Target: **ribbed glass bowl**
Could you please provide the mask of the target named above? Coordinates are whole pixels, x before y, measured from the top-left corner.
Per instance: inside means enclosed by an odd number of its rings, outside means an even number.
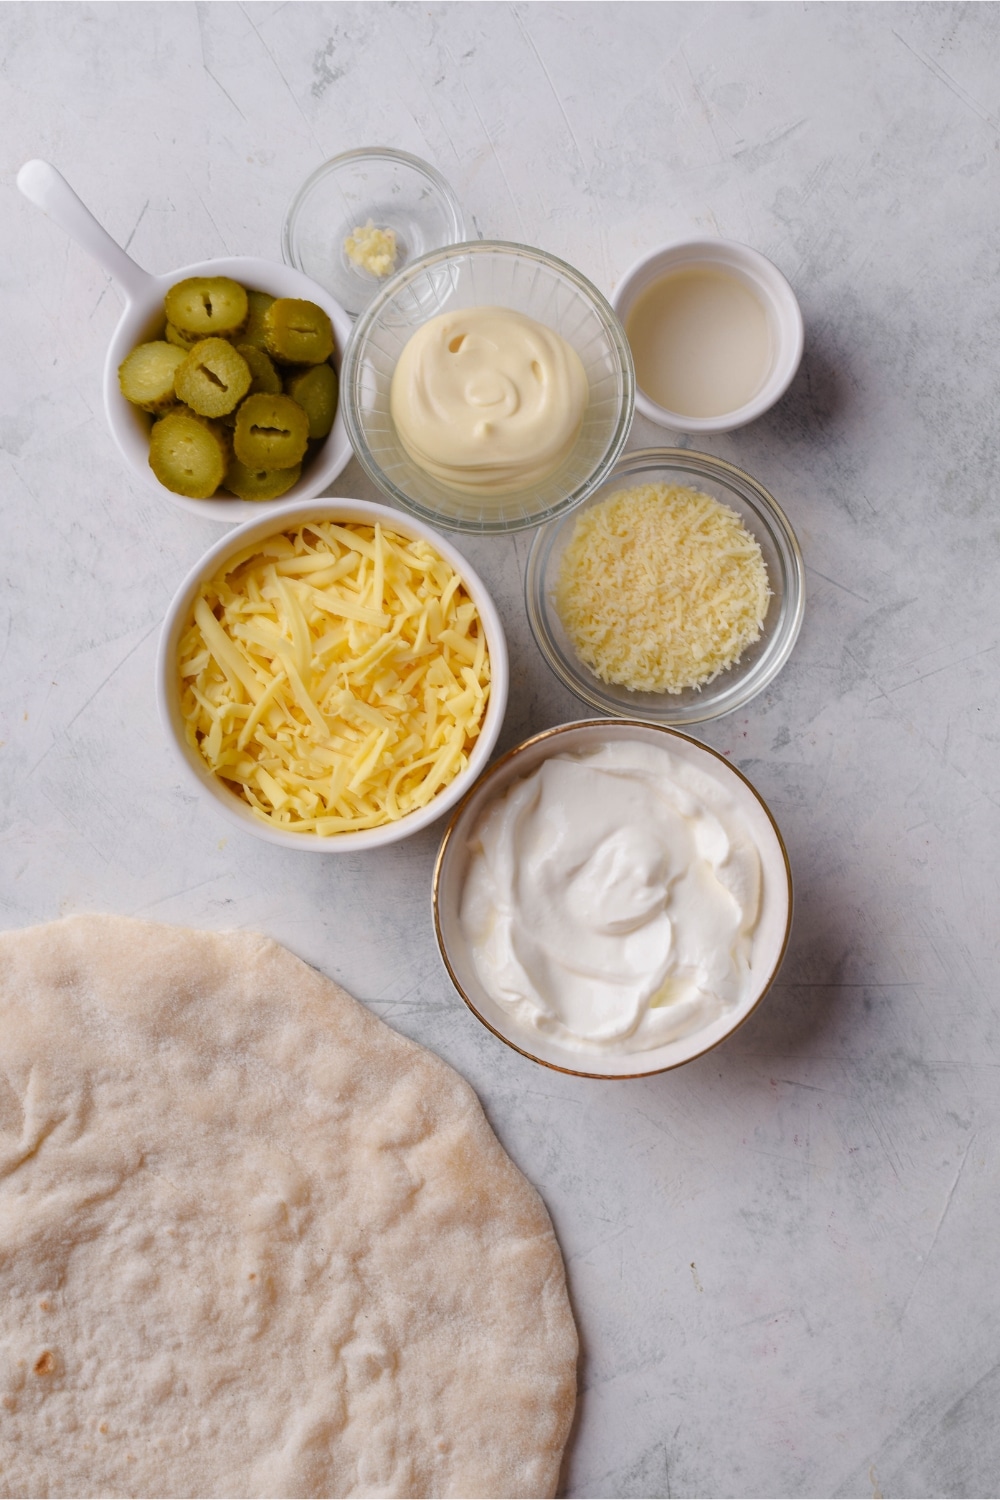
[[[587,279],[569,265],[539,249],[506,242],[480,240],[430,254],[395,275],[359,316],[341,368],[345,423],[357,458],[375,483],[403,507],[440,527],[473,532],[503,532],[525,528],[549,520],[583,501],[604,481],[625,443],[633,414],[635,385],[631,354],[622,328],[606,299]],[[411,460],[399,442],[390,413],[389,396],[392,375],[401,352],[417,328],[439,313],[478,306],[498,306],[513,309],[556,331],[578,352],[591,390],[578,440],[558,470],[539,484],[503,496],[466,495],[431,478]]]
[[[772,594],[760,639],[745,651],[737,664],[700,689],[686,689],[678,694],[639,692],[601,681],[578,657],[566,633],[555,604],[555,590],[563,557],[579,512],[559,518],[539,530],[529,556],[525,581],[525,602],[529,622],[537,644],[552,670],[583,702],[604,713],[679,728],[711,720],[743,707],[771,682],[788,659],[798,635],[804,612],[804,565],[794,530],[772,496],[753,478],[726,461],[684,449],[640,449],[624,455],[600,487],[594,490],[580,509],[594,505],[623,490],[654,483],[683,486],[704,492],[736,512],[760,546]]]

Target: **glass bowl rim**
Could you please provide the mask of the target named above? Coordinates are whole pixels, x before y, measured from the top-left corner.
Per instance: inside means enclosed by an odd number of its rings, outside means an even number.
[[[608,477],[620,458],[631,428],[635,403],[635,376],[631,351],[621,323],[608,298],[582,272],[548,251],[516,241],[479,239],[459,242],[428,253],[412,261],[389,279],[358,316],[342,360],[341,379],[345,425],[354,454],[370,479],[404,509],[441,528],[471,534],[500,534],[533,528],[549,522],[585,501]],[[527,517],[474,523],[434,510],[412,499],[384,473],[368,446],[358,415],[355,399],[356,372],[360,363],[360,353],[381,313],[398,292],[426,270],[458,257],[491,253],[525,257],[559,273],[591,304],[617,357],[623,396],[614,430],[604,457],[589,478],[557,502]]]
[[[599,680],[581,664],[579,674],[568,668],[550,635],[544,580],[551,552],[562,526],[571,518],[565,513],[539,527],[532,544],[525,569],[524,604],[533,639],[548,666],[565,686],[590,707],[613,718],[631,719],[681,730],[722,717],[744,707],[774,680],[791,655],[803,622],[805,605],[805,566],[797,536],[784,511],[765,487],[749,473],[728,461],[692,449],[652,447],[623,453],[603,484],[637,478],[644,469],[685,470],[706,479],[714,479],[736,491],[762,521],[773,539],[781,566],[786,610],[780,629],[765,639],[765,648],[746,677],[732,682],[723,673],[703,690],[703,711],[670,714],[670,695],[664,695],[665,712],[646,717],[643,704],[617,703]]]
[[[298,188],[290,201],[284,217],[282,232],[282,258],[296,269],[302,269],[296,254],[295,232],[304,204],[317,185],[347,163],[365,160],[396,162],[410,167],[426,178],[437,190],[446,206],[459,242],[465,233],[465,223],[461,205],[453,189],[437,168],[416,155],[390,147],[360,147],[329,158],[313,171]]]

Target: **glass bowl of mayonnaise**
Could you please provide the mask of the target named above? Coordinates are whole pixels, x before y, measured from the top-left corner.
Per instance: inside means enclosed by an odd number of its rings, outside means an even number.
[[[398,504],[438,526],[474,532],[504,532],[537,525],[582,502],[607,477],[626,441],[634,409],[635,385],[631,353],[622,328],[608,301],[579,271],[539,249],[497,240],[454,245],[422,257],[393,276],[359,316],[345,356],[342,377],[345,423],[359,461],[376,484]]]
[[[791,872],[781,833],[758,791],[721,754],[675,730],[638,721],[589,720],[545,730],[501,757],[477,782],[453,815],[440,849],[432,883],[435,925],[441,955],[455,985],[473,1014],[502,1041],[536,1063],[575,1075],[611,1079],[649,1076],[687,1063],[719,1044],[750,1016],[775,980],[787,946],[792,916]]]

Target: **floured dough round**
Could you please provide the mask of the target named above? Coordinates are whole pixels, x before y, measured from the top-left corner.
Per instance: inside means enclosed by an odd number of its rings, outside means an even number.
[[[559,1252],[545,1208],[497,1143],[470,1088],[442,1061],[392,1031],[339,988],[268,939],[247,933],[215,934],[94,915],[0,936],[0,1495],[540,1496],[553,1494],[574,1405],[577,1343]]]

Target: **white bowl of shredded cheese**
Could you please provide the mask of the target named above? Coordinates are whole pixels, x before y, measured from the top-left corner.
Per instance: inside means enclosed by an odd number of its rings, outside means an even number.
[[[577,509],[539,529],[529,556],[525,581],[526,610],[535,640],[552,670],[585,704],[604,713],[682,727],[704,722],[741,708],[773,681],[793,650],[804,614],[804,564],[793,529],[775,500],[755,479],[723,460],[684,449],[646,449],[625,453],[602,486]]]
[[[371,502],[332,499],[289,505],[234,530],[204,556],[181,585],[166,615],[158,653],[157,688],[161,719],[186,776],[231,824],[270,842],[316,852],[350,852],[379,847],[418,832],[454,806],[485,767],[500,731],[507,700],[508,662],[501,620],[482,582],[457,550],[423,522]]]

